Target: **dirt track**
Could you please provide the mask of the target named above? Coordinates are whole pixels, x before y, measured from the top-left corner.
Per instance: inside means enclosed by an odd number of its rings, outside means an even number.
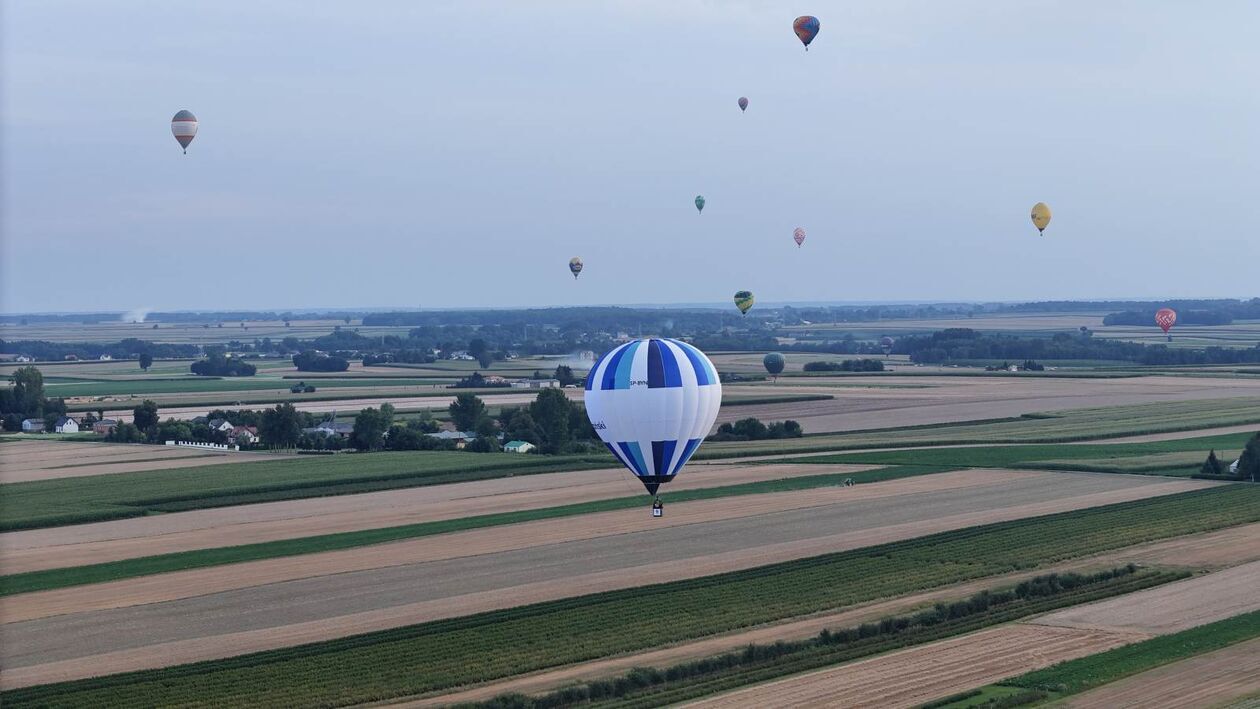
[[[1136,635],[1093,630],[1012,625],[912,648],[861,661],[759,685],[683,706],[695,707],[808,707],[824,706],[897,708],[915,706],[931,700],[982,686],[1016,674],[1114,648],[1144,638]]]
[[[0,548],[7,573],[80,565],[202,548],[219,547],[563,505],[644,494],[642,486],[621,468],[514,477],[360,494],[229,507],[105,522],[0,534]],[[857,472],[874,466],[786,464],[782,465],[694,464],[667,489],[684,490],[811,475]]]
[[[1144,672],[1068,699],[1063,706],[1079,709],[1144,709],[1150,707],[1203,707],[1216,706],[1260,691],[1260,639],[1245,642]]]
[[[912,492],[688,525],[688,534],[679,536],[677,527],[588,539],[591,516],[551,522],[552,535],[571,527],[573,541],[415,564],[402,557],[398,566],[343,573],[340,566],[319,568],[314,555],[300,559],[311,566],[302,573],[331,574],[170,601],[146,603],[145,595],[176,573],[128,582],[145,590],[123,601],[143,605],[39,618],[68,601],[60,591],[13,597],[0,606],[5,617],[39,617],[5,625],[5,686],[206,659],[602,590],[703,575],[990,522],[1176,492],[1205,486],[1195,481],[1165,481],[1109,475],[1006,473],[1014,478],[981,487],[957,488],[958,476],[991,476],[993,472],[942,474],[854,488],[849,492],[935,482],[941,489]],[[461,534],[430,538],[428,543],[462,549]],[[506,540],[520,538],[525,524],[494,530]],[[709,501],[732,505],[725,514],[738,516],[747,500],[734,499]],[[218,574],[252,583],[237,567],[219,567]],[[73,601],[95,607],[107,600],[87,594]],[[67,591],[102,590],[106,584]],[[380,547],[409,547],[414,541]]]
[[[179,468],[274,459],[282,456],[267,454],[211,451],[184,447],[40,440],[34,437],[28,440],[6,441],[0,448],[0,483],[8,483]]]

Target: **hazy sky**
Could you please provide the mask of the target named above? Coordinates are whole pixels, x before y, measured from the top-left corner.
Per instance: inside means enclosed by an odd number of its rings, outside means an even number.
[[[750,288],[762,302],[813,300],[992,300],[1259,295],[1260,242],[1252,234],[1260,191],[1260,3],[1249,0],[1190,3],[1173,0],[765,2],[634,1],[610,2],[123,2],[4,1],[1,33],[4,311],[538,305],[728,301],[735,289]],[[168,130],[171,115],[186,107],[200,119],[200,131],[185,157]],[[818,15],[822,30],[807,54],[790,30],[794,16]],[[1045,237],[1039,239],[1027,213],[1039,199],[1055,211]],[[566,269],[573,254],[587,265],[576,283]],[[796,225],[809,232],[803,250],[791,243]],[[692,204],[698,193],[709,202],[700,216]]]

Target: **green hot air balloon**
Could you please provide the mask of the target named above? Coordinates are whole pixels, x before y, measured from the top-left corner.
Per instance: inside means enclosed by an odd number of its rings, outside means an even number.
[[[773,375],[777,379],[777,375],[783,372],[785,365],[785,359],[783,355],[779,353],[767,353],[763,359],[763,365],[769,374]]]
[[[698,211],[698,212],[702,213],[706,200],[702,195],[698,195],[695,199],[695,205]]]
[[[754,296],[752,292],[746,290],[742,290],[735,293],[734,298],[734,303],[744,316],[750,310],[754,303]]]

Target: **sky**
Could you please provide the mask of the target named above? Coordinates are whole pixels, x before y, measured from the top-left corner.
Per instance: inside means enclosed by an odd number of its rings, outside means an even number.
[[[0,307],[5,312],[383,307],[412,308],[728,302],[735,290],[751,289],[760,301],[1002,301],[1259,295],[1260,242],[1249,234],[1260,192],[1259,4],[1251,0],[1187,3],[1175,0],[766,2],[662,0],[591,2],[119,2],[6,0],[0,7]],[[182,108],[196,113],[201,128],[185,157],[169,131],[170,116]],[[794,16],[816,14],[822,29],[807,53],[790,30]],[[1028,218],[1038,200],[1053,208],[1053,221],[1041,238]],[[572,255],[586,263],[578,281],[567,272]],[[791,240],[797,225],[809,234],[802,249]]]

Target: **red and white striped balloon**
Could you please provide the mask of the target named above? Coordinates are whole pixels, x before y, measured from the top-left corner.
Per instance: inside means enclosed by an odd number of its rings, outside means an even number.
[[[803,243],[806,237],[806,233],[804,229],[798,226],[794,231],[793,238],[798,247],[799,248]]]
[[[185,155],[188,146],[196,135],[198,127],[198,122],[195,116],[189,110],[181,110],[172,118],[171,129],[174,136],[184,150]]]

